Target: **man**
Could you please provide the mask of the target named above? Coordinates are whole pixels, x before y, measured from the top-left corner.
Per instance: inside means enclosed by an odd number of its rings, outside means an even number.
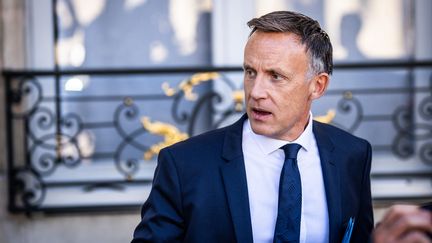
[[[368,242],[373,222],[370,187],[371,148],[369,143],[334,127],[313,121],[310,110],[312,101],[322,96],[327,88],[332,70],[332,47],[328,36],[315,20],[296,12],[278,11],[253,19],[248,24],[252,29],[244,51],[244,87],[247,114],[231,126],[206,133],[161,150],[151,192],[142,210],[142,220],[135,230],[133,243],[144,242],[240,242],[340,242],[344,239],[353,242]]]

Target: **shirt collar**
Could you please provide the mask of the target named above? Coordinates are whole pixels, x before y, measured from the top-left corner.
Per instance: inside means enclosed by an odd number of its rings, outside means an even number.
[[[289,142],[284,140],[275,139],[268,137],[262,135],[256,134],[252,131],[249,119],[248,118],[245,122],[247,132],[251,134],[252,138],[258,145],[265,154],[270,154],[276,151],[281,147],[289,143],[296,143],[302,146],[303,150],[307,151],[311,148],[313,139],[313,134],[312,127],[313,119],[311,111],[310,113],[309,120],[307,125],[305,129],[298,138],[293,141]]]

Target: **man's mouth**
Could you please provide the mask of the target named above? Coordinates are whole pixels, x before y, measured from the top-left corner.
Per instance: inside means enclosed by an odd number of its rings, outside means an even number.
[[[265,110],[256,108],[251,109],[254,111],[252,112],[262,115],[269,115],[272,113]]]
[[[258,119],[262,119],[267,117],[271,115],[272,115],[272,113],[263,109],[257,108],[252,108],[251,111],[252,109],[252,114],[253,118]]]

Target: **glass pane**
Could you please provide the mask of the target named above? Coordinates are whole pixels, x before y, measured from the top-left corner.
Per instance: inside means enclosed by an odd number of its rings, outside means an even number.
[[[210,1],[179,1],[157,0],[140,1],[100,0],[89,2],[85,0],[58,0],[57,10],[59,26],[59,37],[57,53],[59,63],[62,68],[113,68],[185,66],[208,66],[210,62],[210,15]]]
[[[411,10],[413,5],[411,1],[396,0],[391,2],[376,0],[353,0],[349,1],[329,0],[256,0],[256,15],[259,16],[268,12],[276,10],[289,10],[301,12],[317,20],[328,33],[332,41],[335,61],[356,61],[390,59],[407,59],[411,57],[413,53],[413,26]]]

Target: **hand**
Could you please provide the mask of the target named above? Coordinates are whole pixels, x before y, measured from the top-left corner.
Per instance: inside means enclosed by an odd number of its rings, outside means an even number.
[[[417,243],[432,243],[430,236],[432,232],[432,212],[422,209],[417,206],[409,205],[396,205],[391,207],[384,217],[382,221],[378,224],[373,233],[374,243],[386,243],[390,242],[395,243],[401,242]]]

